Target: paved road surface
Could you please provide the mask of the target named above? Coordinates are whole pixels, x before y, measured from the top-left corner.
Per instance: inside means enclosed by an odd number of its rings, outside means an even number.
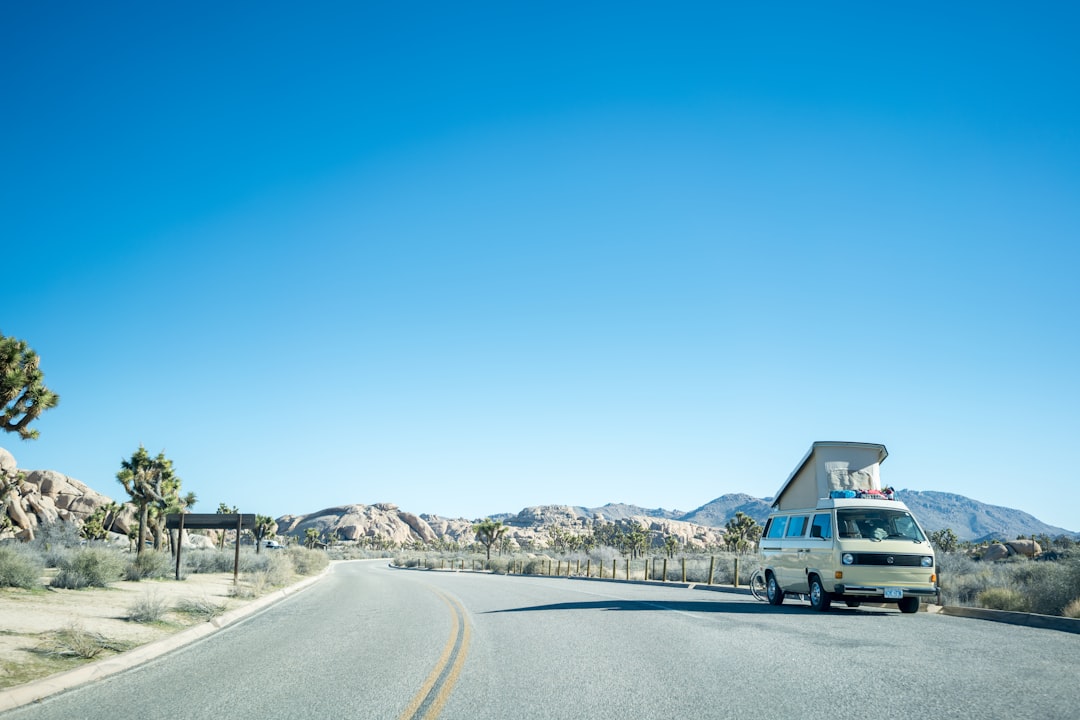
[[[3,720],[98,718],[113,720],[240,718],[442,718],[446,720],[685,718],[1030,718],[1080,718],[1080,639],[1074,634],[926,614],[902,615],[892,608],[837,609],[822,615],[795,601],[776,609],[742,594],[593,581],[393,570],[380,560],[339,564],[317,585],[237,625],[139,668],[2,715]]]

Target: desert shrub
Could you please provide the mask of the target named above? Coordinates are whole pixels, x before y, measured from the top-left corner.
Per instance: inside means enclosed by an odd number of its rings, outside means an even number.
[[[90,659],[94,658],[106,651],[121,652],[129,648],[127,644],[109,640],[100,634],[87,631],[79,626],[73,624],[62,630],[45,635],[33,650],[34,652],[52,657]]]
[[[58,520],[39,525],[34,532],[34,539],[30,545],[47,552],[57,548],[79,548],[85,540],[80,536],[81,527],[78,523]]]
[[[325,552],[298,547],[289,547],[285,553],[286,557],[291,560],[294,571],[298,574],[306,576],[318,573],[328,566],[329,560]],[[281,550],[270,554],[276,558],[283,554]]]
[[[144,579],[153,579],[169,577],[175,573],[175,567],[174,560],[170,554],[164,552],[149,550],[146,550],[127,563],[124,575],[125,579],[131,581],[138,581]]]
[[[508,573],[511,562],[510,558],[502,556],[491,557],[491,560],[487,562],[487,569],[493,572],[491,573],[504,575]]]
[[[38,551],[31,547],[21,544],[8,543],[0,546],[0,587],[15,587],[31,589],[40,585],[42,575],[45,565],[43,557]]]
[[[186,571],[196,574],[232,573],[234,569],[235,556],[232,550],[225,551],[214,549],[197,549],[189,551],[185,550],[182,554],[183,566]]]
[[[521,573],[528,575],[544,575],[548,574],[549,561],[554,569],[554,561],[550,558],[543,556],[536,556],[525,559]]]
[[[1063,611],[1063,616],[1069,618],[1080,619],[1080,596],[1066,605]]]
[[[51,583],[53,587],[72,589],[88,587],[106,587],[108,583],[121,579],[124,569],[124,561],[117,551],[102,547],[85,547],[72,553],[69,558],[60,565],[58,574],[54,577]]]
[[[271,556],[272,552],[266,552],[257,554],[253,552],[241,552],[239,559],[239,571],[245,573],[266,572],[270,568],[272,561]]]
[[[150,623],[160,621],[168,610],[166,602],[152,592],[146,594],[131,604],[128,609],[127,620],[140,623]]]
[[[212,619],[225,612],[225,606],[214,602],[206,598],[199,598],[197,599],[187,599],[179,601],[174,608],[175,612],[188,616],[192,618],[207,621]]]
[[[1050,615],[1061,615],[1068,604],[1080,596],[1080,557],[1056,562],[1031,562],[1017,570],[1012,581],[1022,588],[1029,599],[1030,611]]]
[[[980,607],[991,609],[1024,612],[1029,610],[1028,596],[1014,588],[990,588],[979,593],[977,597],[977,602]]]

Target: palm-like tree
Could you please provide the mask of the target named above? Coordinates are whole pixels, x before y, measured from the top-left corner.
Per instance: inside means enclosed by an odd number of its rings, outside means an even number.
[[[495,544],[508,532],[509,528],[500,521],[496,521],[489,518],[474,525],[473,530],[476,534],[478,540],[485,546],[486,550],[487,560],[490,561],[491,548]]]

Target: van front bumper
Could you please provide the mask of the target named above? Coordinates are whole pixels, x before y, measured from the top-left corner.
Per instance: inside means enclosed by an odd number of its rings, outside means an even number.
[[[886,587],[837,584],[834,590],[834,594],[838,595],[864,598],[869,597],[885,597]],[[922,588],[918,587],[901,587],[889,586],[889,590],[901,590],[904,597],[937,597],[941,589],[937,587]]]

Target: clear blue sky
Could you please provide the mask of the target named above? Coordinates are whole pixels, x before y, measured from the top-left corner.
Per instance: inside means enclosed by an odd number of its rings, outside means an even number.
[[[473,518],[539,504],[600,505],[611,501],[688,511],[728,492],[772,496],[815,439],[882,442],[890,449],[882,480],[899,488],[952,492],[1027,511],[1050,524],[1079,530],[1080,349],[1080,19],[1068,3],[736,4],[710,3],[87,3],[7,3],[0,12],[0,243],[4,282],[0,332],[29,341],[62,404],[38,420],[39,441],[0,438],[24,468],[55,469],[120,498],[115,474],[139,444],[167,454],[205,513],[223,502],[263,514],[308,513],[339,504],[393,502],[411,512]]]

